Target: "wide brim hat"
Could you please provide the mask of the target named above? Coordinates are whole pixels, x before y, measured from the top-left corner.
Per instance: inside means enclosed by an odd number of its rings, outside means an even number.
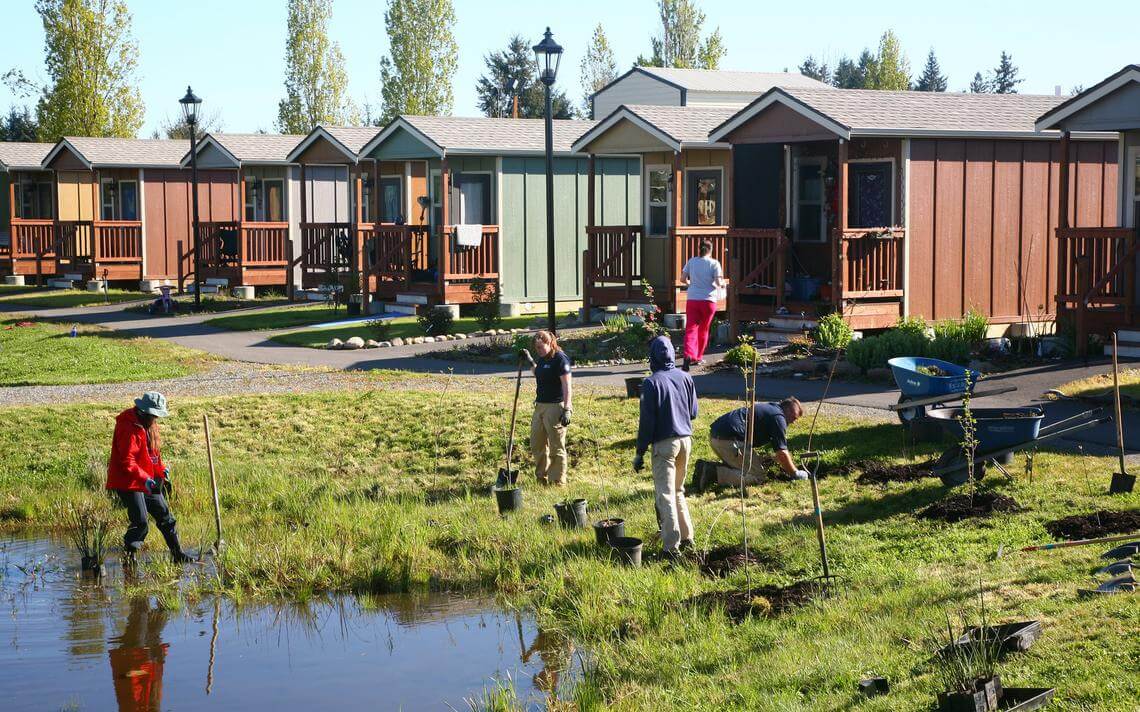
[[[163,394],[156,392],[146,392],[139,398],[134,401],[136,408],[141,412],[149,414],[158,417],[165,417],[169,415],[166,405],[166,400]]]

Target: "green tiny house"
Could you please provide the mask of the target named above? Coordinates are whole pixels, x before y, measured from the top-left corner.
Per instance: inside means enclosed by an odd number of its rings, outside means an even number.
[[[470,283],[479,277],[500,283],[502,302],[517,312],[547,300],[547,260],[544,131],[542,120],[403,116],[394,120],[361,151],[361,158],[375,158],[384,174],[399,176],[399,204],[405,208],[391,223],[377,222],[367,250],[370,268],[369,286],[380,300],[427,304],[461,304],[471,302]],[[589,169],[587,158],[570,153],[572,140],[593,125],[591,121],[554,121],[554,160],[556,300],[566,303],[582,300],[582,261],[588,219]],[[640,160],[634,156],[598,159],[595,182],[596,219],[603,224],[626,224],[640,219]],[[472,225],[481,225],[479,244],[472,244]],[[461,245],[460,232],[467,233]]]

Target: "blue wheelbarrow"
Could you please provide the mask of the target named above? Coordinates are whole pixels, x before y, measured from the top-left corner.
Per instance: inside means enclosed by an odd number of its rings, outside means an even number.
[[[987,465],[992,465],[1009,477],[1002,463],[1016,451],[1033,447],[1051,439],[1064,436],[1110,420],[1107,416],[1101,417],[1104,408],[1096,408],[1043,427],[1044,413],[1041,407],[1014,407],[1010,408],[971,408],[976,440],[972,461],[975,478],[981,479]],[[969,479],[971,460],[961,444],[965,431],[964,419],[965,409],[957,407],[933,408],[925,416],[933,423],[940,424],[944,433],[959,443],[942,454],[933,471],[948,486],[964,485]]]
[[[921,357],[897,357],[889,360],[888,364],[900,391],[898,403],[888,407],[897,414],[904,428],[917,434],[928,429],[919,429],[928,413],[928,408],[937,409],[949,403],[961,400],[968,394],[975,398],[1015,391],[1016,387],[1009,386],[983,390],[975,390],[981,376],[980,372],[938,359]]]

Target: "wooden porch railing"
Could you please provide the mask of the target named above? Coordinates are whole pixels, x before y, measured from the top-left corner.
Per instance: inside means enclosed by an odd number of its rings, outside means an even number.
[[[287,255],[288,222],[252,222],[240,224],[241,234],[239,264],[246,267],[284,267],[288,261]]]
[[[378,290],[384,283],[407,289],[414,272],[429,269],[428,252],[429,227],[425,225],[402,225],[380,224],[376,225],[362,225],[359,229],[364,245],[366,268],[369,274],[376,277]]]
[[[729,279],[731,284],[730,293],[741,295],[774,296],[779,307],[783,301],[788,241],[783,228],[761,229],[732,228],[728,233]]]
[[[93,234],[94,230],[94,221],[57,221],[55,252],[58,260],[71,266],[92,261],[94,246]]]
[[[9,247],[11,259],[28,259],[38,257],[49,257],[54,256],[56,242],[55,238],[56,232],[54,220],[11,219],[11,235]]]
[[[836,273],[839,279],[839,288],[837,293],[841,299],[852,299],[902,297],[905,289],[903,281],[903,251],[905,232],[900,228],[862,228],[843,231],[837,240]]]
[[[1056,232],[1058,240],[1058,255],[1061,262],[1060,281],[1056,298],[1061,307],[1081,303],[1088,305],[1131,305],[1134,301],[1133,289],[1135,268],[1133,259],[1138,247],[1136,230],[1132,228],[1059,228]]]
[[[672,267],[671,284],[676,287],[683,286],[682,271],[685,264],[689,259],[700,254],[700,244],[708,240],[712,245],[712,257],[716,259],[723,265],[728,264],[729,240],[729,228],[725,226],[689,226],[670,229],[670,247],[672,255],[671,263]]]
[[[94,221],[92,262],[97,263],[133,263],[142,261],[142,226],[140,221]]]
[[[499,275],[498,243],[499,239],[499,227],[495,225],[482,225],[482,238],[478,246],[467,246],[459,245],[455,226],[446,226],[443,231],[444,239],[444,247],[441,257],[440,272],[442,283],[471,281],[479,278],[497,280]]]
[[[583,253],[583,292],[587,306],[592,306],[603,292],[612,294],[615,299],[631,299],[641,295],[639,284],[642,278],[641,250],[642,226],[627,225],[623,226],[587,226],[587,248]]]
[[[294,259],[293,264],[300,264],[303,270],[325,269],[331,271],[350,268],[353,263],[354,239],[352,223],[345,222],[310,223],[300,224],[301,240],[301,253]]]

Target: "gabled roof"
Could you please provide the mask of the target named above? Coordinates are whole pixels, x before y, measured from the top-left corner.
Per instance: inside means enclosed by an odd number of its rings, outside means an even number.
[[[715,129],[710,135],[711,140],[718,141],[775,103],[783,104],[845,139],[855,136],[973,136],[1018,137],[1037,134],[1034,124],[1036,118],[1062,101],[1060,97],[1039,95],[954,93],[841,89],[831,88],[775,88],[758,98]]]
[[[1038,118],[1035,125],[1038,130],[1043,130],[1057,128],[1061,122],[1126,85],[1133,82],[1140,83],[1140,64],[1127,65],[1117,72],[1093,86],[1070,98],[1049,110]]]
[[[537,154],[545,151],[545,128],[543,119],[524,119],[469,117],[407,116],[394,118],[362,151],[362,155],[371,153],[396,131],[403,130],[410,132],[437,155],[485,154],[494,155],[523,154]],[[575,139],[596,122],[585,120],[560,120],[553,120],[553,149],[555,153],[570,153]]]
[[[796,72],[766,72],[648,67],[638,67],[636,69],[681,88],[691,91],[701,91],[723,93],[739,93],[759,95],[777,86],[790,87],[827,87],[824,83]]]
[[[288,163],[288,155],[304,137],[300,135],[266,134],[236,134],[211,133],[205,135],[197,144],[198,153],[208,146],[212,146],[234,161],[235,165],[264,164],[279,165]],[[189,150],[180,162],[184,167],[190,164]]]
[[[333,126],[319,125],[292,148],[287,157],[287,162],[296,162],[303,153],[314,143],[319,140],[326,140],[348,158],[354,162],[358,160],[365,145],[373,139],[380,130],[374,126],[357,127],[345,126]]]
[[[675,151],[688,146],[710,146],[709,132],[732,116],[738,110],[731,108],[722,108],[690,106],[622,105],[583,134],[574,142],[572,149],[576,152],[581,152],[592,142],[623,121],[627,121],[642,129]]]
[[[15,170],[37,170],[41,168],[44,159],[54,145],[50,143],[26,142],[11,142],[5,141],[0,143],[0,170],[6,171]]]
[[[174,139],[138,139],[91,137],[65,137],[56,143],[41,163],[46,168],[63,150],[69,150],[88,168],[114,167],[141,168],[179,168],[183,157],[189,149],[189,141]]]

